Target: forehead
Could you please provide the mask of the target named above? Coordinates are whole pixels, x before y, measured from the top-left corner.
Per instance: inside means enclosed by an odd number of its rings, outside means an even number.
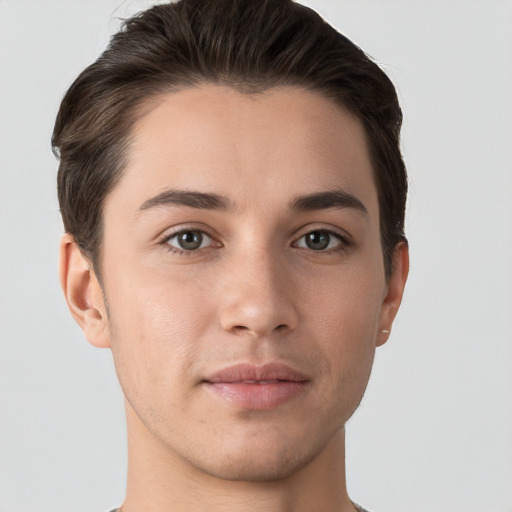
[[[342,189],[364,198],[368,211],[376,208],[377,198],[364,131],[360,121],[343,108],[321,94],[296,87],[276,87],[258,94],[244,94],[227,87],[206,85],[163,95],[151,101],[144,115],[139,118],[133,128],[127,166],[122,179],[112,194],[135,207],[151,196],[168,188],[187,189],[228,195],[237,203],[250,203],[268,206],[271,201],[287,201],[293,196],[325,190]]]

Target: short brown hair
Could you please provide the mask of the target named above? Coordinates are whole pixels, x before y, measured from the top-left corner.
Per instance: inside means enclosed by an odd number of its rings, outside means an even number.
[[[205,83],[226,85],[245,93],[260,92],[277,85],[294,85],[318,92],[347,108],[361,121],[365,129],[378,192],[381,238],[386,276],[391,272],[393,248],[400,241],[404,241],[404,220],[407,189],[407,176],[399,145],[402,116],[394,86],[384,72],[359,48],[328,24],[312,10],[290,0],[183,0],[153,7],[125,21],[102,55],[79,75],[65,95],[56,120],[52,141],[53,150],[60,158],[58,177],[58,195],[65,229],[74,236],[76,243],[98,272],[102,230],[102,206],[108,194],[122,175],[131,129],[145,101],[158,94]]]

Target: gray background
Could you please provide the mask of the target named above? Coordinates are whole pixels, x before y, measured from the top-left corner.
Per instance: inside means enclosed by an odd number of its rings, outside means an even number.
[[[388,344],[379,349],[370,385],[362,406],[348,425],[348,483],[351,496],[375,512],[512,512],[512,139],[512,1],[369,1],[311,0],[307,2],[375,58],[391,76],[399,89],[405,115],[403,146],[411,181],[407,229],[411,247],[412,268],[403,306]],[[56,159],[51,155],[49,142],[54,118],[62,95],[80,70],[97,57],[122,18],[148,6],[149,2],[113,0],[91,1],[52,1],[0,0],[0,512],[102,512],[122,502],[126,461],[122,397],[117,384],[109,351],[90,348],[67,312],[57,280],[57,247],[62,230],[55,193]]]

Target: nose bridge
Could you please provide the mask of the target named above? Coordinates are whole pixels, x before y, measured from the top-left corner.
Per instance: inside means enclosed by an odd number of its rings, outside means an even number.
[[[223,292],[224,299],[220,314],[221,325],[224,329],[236,333],[247,332],[257,336],[264,336],[276,331],[284,331],[294,329],[297,322],[297,313],[292,294],[290,278],[283,255],[270,244],[266,244],[258,249],[241,251],[233,257],[229,264],[229,269]]]

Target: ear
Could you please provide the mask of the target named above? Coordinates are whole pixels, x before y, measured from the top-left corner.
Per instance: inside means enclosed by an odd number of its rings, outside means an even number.
[[[59,269],[61,285],[71,314],[84,332],[86,339],[94,346],[102,348],[110,348],[110,338],[108,326],[108,318],[100,284],[87,259],[83,256],[72,235],[66,233],[61,240]]]
[[[409,270],[409,254],[408,245],[405,241],[397,244],[394,250],[392,260],[392,272],[388,279],[379,319],[379,330],[376,337],[376,347],[384,344],[389,338],[392,328],[393,322],[400,306]]]

